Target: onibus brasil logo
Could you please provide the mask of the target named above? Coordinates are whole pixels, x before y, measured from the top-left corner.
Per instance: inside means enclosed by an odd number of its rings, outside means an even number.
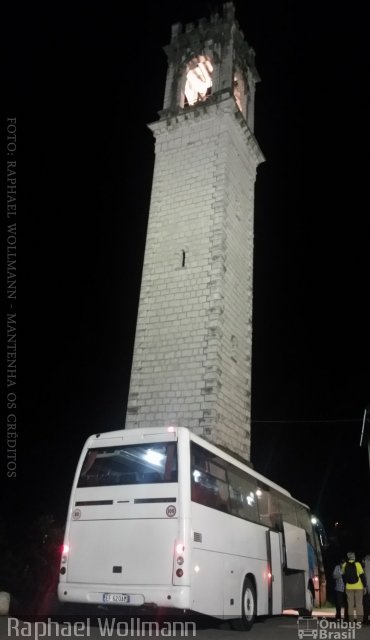
[[[356,636],[356,631],[362,627],[361,622],[346,622],[342,620],[329,620],[325,618],[305,617],[299,617],[297,622],[298,626],[298,638],[301,640],[306,637],[321,640],[321,639],[332,640],[355,640]]]

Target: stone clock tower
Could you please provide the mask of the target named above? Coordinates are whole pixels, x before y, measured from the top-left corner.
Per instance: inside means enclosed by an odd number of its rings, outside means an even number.
[[[238,454],[248,461],[250,452],[250,405],[251,383],[254,183],[258,164],[264,160],[253,134],[255,85],[259,78],[254,62],[254,52],[247,44],[235,18],[233,3],[223,5],[223,15],[200,20],[198,24],[174,25],[170,44],[165,49],[168,59],[168,69],[163,109],[159,120],[150,126],[155,138],[156,157],[126,423],[127,428],[173,425],[188,427],[197,434]]]

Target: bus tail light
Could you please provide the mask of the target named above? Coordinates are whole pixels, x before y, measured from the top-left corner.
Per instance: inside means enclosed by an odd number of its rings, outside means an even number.
[[[69,550],[70,550],[68,544],[63,544],[61,551],[62,551],[61,558],[60,574],[61,576],[65,576],[67,571],[66,565],[67,565]]]
[[[69,550],[69,545],[65,544],[63,544],[61,562],[61,564],[66,564],[67,562]]]
[[[174,566],[174,576],[175,580],[184,576],[184,568],[179,568],[184,566],[185,562],[184,554],[185,550],[185,546],[183,542],[179,542],[175,541]]]

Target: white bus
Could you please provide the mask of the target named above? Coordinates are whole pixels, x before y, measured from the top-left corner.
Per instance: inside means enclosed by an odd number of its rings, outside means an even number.
[[[255,616],[281,614],[284,609],[295,609],[304,615],[310,614],[318,597],[323,574],[319,538],[312,523],[308,507],[295,499],[286,491],[222,450],[183,428],[125,430],[93,435],[86,441],[77,469],[70,501],[57,595],[62,602],[145,608],[151,606],[193,611],[224,619],[235,619],[240,627],[250,630]]]

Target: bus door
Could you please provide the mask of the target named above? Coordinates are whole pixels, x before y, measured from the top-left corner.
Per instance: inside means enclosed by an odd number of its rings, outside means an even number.
[[[281,534],[270,530],[266,532],[267,538],[267,550],[269,570],[269,615],[276,615],[281,614],[283,609],[282,596],[282,563],[281,540]]]
[[[308,550],[305,530],[289,523],[283,521],[285,559],[284,580],[284,609],[302,609],[306,608],[306,598],[308,571]]]

